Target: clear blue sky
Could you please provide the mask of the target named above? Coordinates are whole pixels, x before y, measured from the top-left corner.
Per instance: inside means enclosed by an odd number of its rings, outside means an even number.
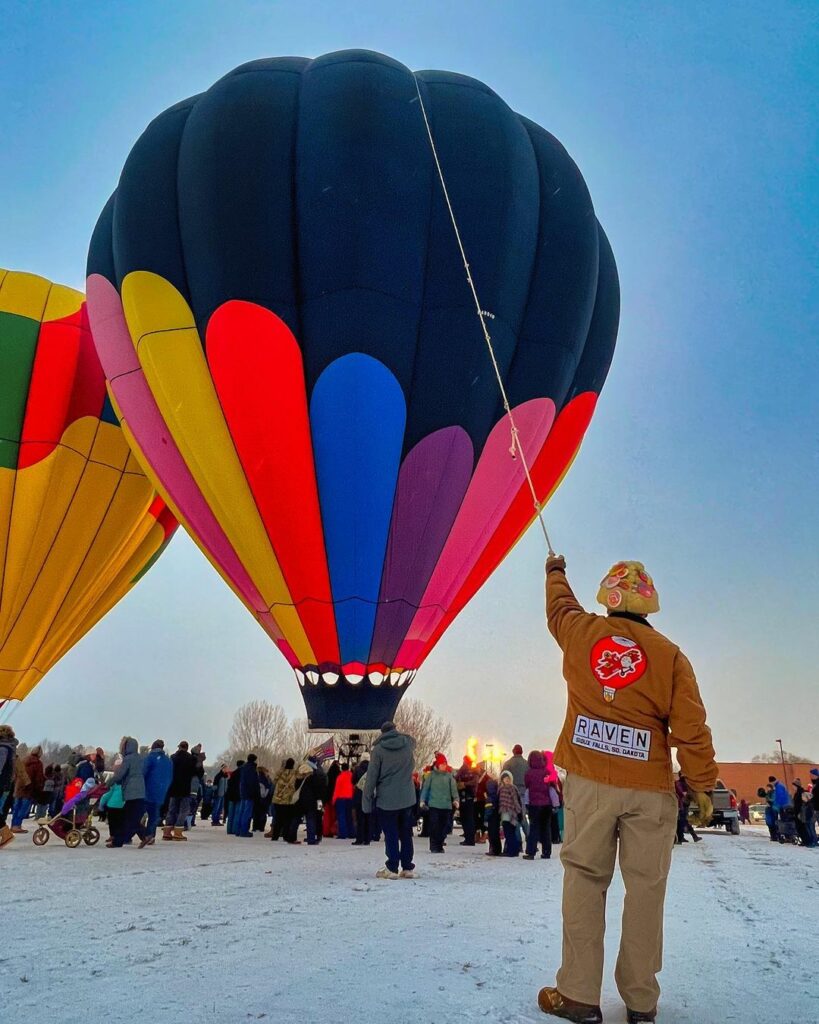
[[[553,540],[566,553],[577,592],[590,606],[603,571],[618,557],[642,558],[656,577],[665,609],[656,624],[681,644],[696,665],[722,759],[747,758],[783,738],[786,746],[818,758],[817,685],[819,354],[817,310],[819,26],[816,2],[685,3],[418,2],[398,5],[371,2],[75,3],[0,1],[0,128],[0,263],[82,287],[88,237],[133,142],[152,116],[250,58],[364,47],[387,52],[415,69],[444,68],[476,76],[561,139],[582,169],[618,260],[623,304],[619,346],[594,424],[578,461],[547,513]],[[182,536],[137,589],[62,662],[11,719],[21,736],[112,744],[126,731],[144,740],[203,740],[213,753],[224,744],[232,710],[245,700],[265,696],[300,714],[298,690],[283,660],[190,542]],[[539,745],[556,737],[565,706],[558,656],[542,622],[542,538],[533,530],[445,636],[410,691],[450,717],[458,733]]]

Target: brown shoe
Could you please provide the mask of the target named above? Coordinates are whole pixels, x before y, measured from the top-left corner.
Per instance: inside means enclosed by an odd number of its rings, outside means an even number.
[[[656,1007],[650,1011],[636,1011],[627,1008],[627,1016],[628,1024],[652,1024],[656,1019],[657,1012]]]
[[[173,838],[173,826],[166,826],[163,828],[163,832],[162,839],[164,840],[171,841]]]
[[[11,842],[15,837],[12,829],[7,826],[3,826],[0,830],[0,847],[4,846]]]
[[[150,845],[154,845],[155,841],[155,836],[145,836],[140,839],[138,848],[142,849]]]
[[[188,841],[187,837],[183,833],[183,828],[174,828],[173,833],[171,837],[173,841]]]
[[[28,834],[28,830],[23,828],[19,826],[11,827],[11,832],[14,834]]]
[[[538,993],[538,1005],[543,1012],[570,1021],[574,1024],[602,1024],[602,1013],[599,1006],[577,1002],[564,997],[555,987],[545,987]]]

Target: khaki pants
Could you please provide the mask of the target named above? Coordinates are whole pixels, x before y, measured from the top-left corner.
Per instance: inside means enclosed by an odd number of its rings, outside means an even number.
[[[619,862],[626,893],[623,913],[620,950],[614,977],[627,1008],[645,1012],[656,1008],[660,991],[656,976],[662,965],[663,921],[664,900],[677,819],[677,800],[669,793],[627,789],[594,782],[572,774],[565,783],[565,834],[560,857],[564,866],[563,913],[563,958],[556,985],[565,997],[591,1005],[599,1005],[603,971],[606,896],[613,874],[619,845]]]

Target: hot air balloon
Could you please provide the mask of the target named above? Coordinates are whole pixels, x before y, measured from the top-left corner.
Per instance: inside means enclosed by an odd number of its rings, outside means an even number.
[[[91,240],[88,264],[88,303],[95,341],[128,435],[159,492],[296,671],[312,727],[371,727],[387,719],[445,629],[525,531],[536,515],[523,464],[529,465],[538,505],[548,501],[578,450],[612,359],[619,315],[619,289],[614,259],[579,170],[555,137],[509,108],[487,85],[453,73],[411,70],[386,56],[349,50],[311,60],[292,57],[253,61],[158,116],[135,144]],[[513,409],[521,457],[510,455],[510,430],[480,320],[488,326],[499,372]],[[443,177],[482,307],[478,317],[444,196]]]
[[[0,270],[0,702],[23,699],[62,656],[132,587],[163,549],[178,525],[131,453],[106,392],[105,378],[91,339],[83,294],[31,274]]]

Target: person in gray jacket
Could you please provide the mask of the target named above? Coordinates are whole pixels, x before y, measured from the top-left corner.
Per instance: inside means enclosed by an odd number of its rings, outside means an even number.
[[[122,790],[124,802],[117,828],[107,844],[114,848],[118,848],[131,841],[135,834],[140,834],[140,849],[147,844],[144,838],[150,834],[141,828],[141,820],[145,810],[145,787],[142,758],[138,752],[138,743],[135,738],[126,736],[121,741],[119,749],[122,759],[111,780],[111,786],[119,784]]]
[[[384,834],[386,854],[386,867],[378,871],[376,877],[385,879],[414,878],[414,862],[413,830],[415,822],[416,791],[413,777],[416,739],[399,732],[393,722],[385,722],[381,728],[381,734],[373,746],[362,797],[363,814],[370,814],[377,809],[379,824]]]

